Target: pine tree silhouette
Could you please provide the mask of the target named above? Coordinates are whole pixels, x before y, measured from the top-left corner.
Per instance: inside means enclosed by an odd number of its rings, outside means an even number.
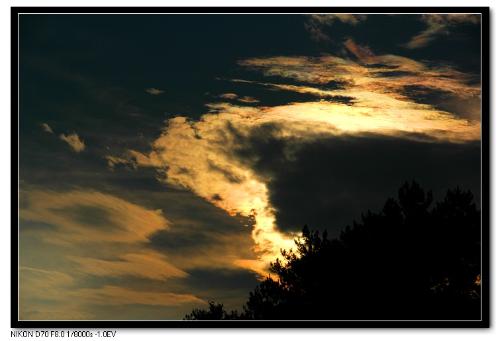
[[[345,228],[338,238],[329,239],[325,230],[322,235],[317,231],[312,232],[305,225],[301,238],[296,239],[296,251],[282,250],[283,260],[277,260],[271,264],[270,270],[279,280],[274,280],[270,277],[263,281],[251,292],[242,312],[226,312],[221,304],[210,302],[208,310],[196,309],[185,319],[313,319],[317,320],[350,319],[430,320],[435,319],[480,319],[480,213],[473,200],[472,192],[457,188],[448,191],[444,199],[433,206],[432,192],[426,192],[415,182],[406,182],[399,190],[397,199],[388,199],[380,213],[367,212],[361,215],[361,220]]]

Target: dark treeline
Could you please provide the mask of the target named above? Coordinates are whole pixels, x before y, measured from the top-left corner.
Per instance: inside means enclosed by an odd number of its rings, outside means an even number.
[[[374,319],[447,320],[480,318],[480,213],[475,204],[471,192],[463,191],[458,188],[448,191],[444,199],[434,205],[431,192],[425,192],[416,182],[406,183],[400,188],[397,199],[388,199],[380,213],[367,212],[361,216],[361,220],[346,228],[338,238],[329,239],[326,233],[312,232],[305,226],[301,237],[296,240],[297,251],[282,251],[284,260],[272,263],[270,269],[277,281],[269,278],[263,281],[251,292],[241,312],[234,311],[226,312],[222,304],[210,302],[207,309],[195,309],[184,318],[190,320],[247,319]]]

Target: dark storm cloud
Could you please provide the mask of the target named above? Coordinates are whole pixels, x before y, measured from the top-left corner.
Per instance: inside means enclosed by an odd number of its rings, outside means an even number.
[[[278,127],[268,126],[263,128],[256,129],[238,153],[241,158],[251,163],[258,172],[270,180],[268,184],[271,202],[276,211],[277,225],[285,231],[297,231],[306,223],[312,228],[327,229],[335,234],[369,209],[374,210],[380,209],[388,197],[395,196],[400,185],[406,180],[415,180],[434,192],[437,197],[441,197],[445,190],[457,186],[472,190],[478,203],[480,192],[480,147],[478,142],[461,144],[410,140],[377,136],[353,137],[334,137],[320,138],[307,142],[273,138]]]

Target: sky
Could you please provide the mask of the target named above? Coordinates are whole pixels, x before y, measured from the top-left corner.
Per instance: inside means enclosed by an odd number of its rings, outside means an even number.
[[[395,196],[402,182],[414,179],[440,199],[448,188],[459,186],[472,191],[479,204],[481,143],[480,15],[468,14],[399,15],[321,14],[313,15],[20,15],[19,206],[19,300],[20,319],[149,320],[181,319],[195,307],[204,307],[207,301],[223,302],[228,309],[240,309],[248,294],[267,275],[269,263],[279,257],[281,248],[291,249],[304,224],[336,236],[364,211],[380,209],[388,197]]]

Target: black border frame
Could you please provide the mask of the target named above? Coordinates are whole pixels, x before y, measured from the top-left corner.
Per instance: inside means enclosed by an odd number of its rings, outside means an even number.
[[[11,7],[11,324],[11,328],[333,328],[390,328],[488,328],[490,324],[490,169],[490,34],[489,7]],[[482,182],[481,193],[482,241],[482,319],[478,320],[416,321],[394,320],[300,320],[212,321],[154,320],[90,320],[60,321],[52,320],[42,321],[18,320],[19,305],[18,288],[18,228],[19,150],[18,137],[19,133],[18,52],[18,19],[20,14],[61,13],[105,13],[136,14],[153,13],[157,14],[180,13],[221,13],[225,14],[238,13],[285,13],[289,14],[312,13],[336,13],[334,12],[351,13],[482,13],[481,32],[482,45],[481,74],[482,101],[481,122],[481,178]]]

